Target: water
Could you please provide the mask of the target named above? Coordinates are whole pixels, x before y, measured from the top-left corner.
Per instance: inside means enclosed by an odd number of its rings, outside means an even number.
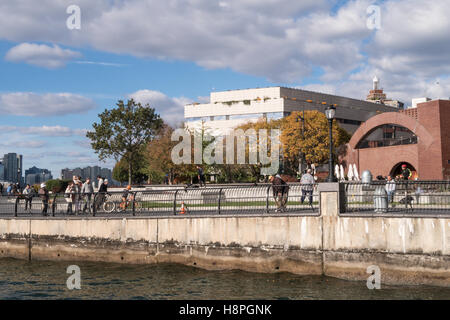
[[[321,276],[300,276],[286,273],[270,274],[252,273],[234,270],[230,271],[210,271],[174,264],[142,265],[128,265],[104,263],[72,262],[25,261],[12,259],[0,259],[0,299],[150,299],[154,300],[171,299],[203,300],[214,299],[406,299],[450,299],[450,288],[422,286],[382,286],[381,290],[368,290],[365,282],[347,281]],[[71,275],[66,273],[66,268],[72,264],[78,265],[81,270],[81,290],[69,290],[66,285],[67,278]]]

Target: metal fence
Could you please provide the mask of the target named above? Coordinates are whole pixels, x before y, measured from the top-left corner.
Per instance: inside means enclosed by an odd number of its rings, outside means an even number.
[[[0,198],[0,215],[7,216],[40,216],[44,215],[55,216],[73,216],[71,215],[106,217],[125,215],[137,216],[200,215],[210,215],[221,214],[228,215],[251,214],[259,215],[278,212],[283,213],[314,215],[319,215],[317,185],[311,185],[289,184],[284,196],[274,197],[273,186],[268,184],[262,185],[230,186],[223,186],[216,188],[170,188],[159,190],[130,191],[126,201],[123,197],[124,191],[117,192],[99,193],[80,195],[50,194],[46,213],[43,212],[44,202],[39,196],[35,195],[27,199],[23,196],[7,197]]]
[[[386,181],[373,181],[372,183],[366,184],[359,182],[344,182],[345,202],[345,209],[343,213],[378,213],[401,214],[446,214],[450,215],[450,181],[393,181],[389,183]]]

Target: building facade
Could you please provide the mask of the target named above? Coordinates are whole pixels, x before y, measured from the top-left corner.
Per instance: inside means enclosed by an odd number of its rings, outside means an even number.
[[[389,175],[396,176],[401,172],[401,165],[405,164],[413,172],[413,176],[421,180],[435,180],[450,179],[450,100],[434,100],[417,104],[417,108],[411,108],[395,113],[385,113],[374,116],[361,125],[356,131],[349,142],[346,155],[342,159],[343,165],[356,164],[360,175],[365,170],[370,170],[374,177],[380,175],[385,176]]]
[[[25,183],[30,185],[39,184],[47,181],[53,179],[51,172],[47,169],[41,169],[34,166],[33,167],[26,170],[25,171]]]
[[[109,179],[107,180],[112,181],[112,173],[111,169],[106,168],[102,168],[98,166],[87,166],[89,167],[81,168],[77,167],[79,168],[70,169],[66,168],[61,170],[61,179],[70,180],[72,179],[74,175],[81,177],[81,179],[85,180],[85,179],[89,178],[93,181],[96,181],[97,176],[101,176],[104,178]]]
[[[9,153],[4,155],[3,159],[4,173],[4,180],[10,182],[23,184],[23,156],[16,153]]]
[[[245,123],[257,121],[261,119],[279,119],[289,115],[292,111],[315,110],[323,112],[328,105],[336,105],[336,119],[340,126],[350,133],[355,132],[362,122],[379,113],[397,111],[398,108],[377,103],[298,89],[281,87],[262,88],[214,92],[210,93],[210,104],[194,104],[186,105],[184,110],[185,122],[185,127],[191,129],[210,129],[213,135],[226,133],[236,127]]]

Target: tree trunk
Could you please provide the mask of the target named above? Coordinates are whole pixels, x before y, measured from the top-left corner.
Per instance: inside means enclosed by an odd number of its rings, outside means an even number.
[[[131,185],[132,183],[132,166],[131,161],[128,161],[128,184]]]

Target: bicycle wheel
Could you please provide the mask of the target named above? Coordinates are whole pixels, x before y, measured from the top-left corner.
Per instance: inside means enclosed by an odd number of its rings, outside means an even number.
[[[116,204],[114,202],[110,201],[107,201],[103,203],[103,210],[108,213],[109,213],[113,212],[116,208]]]

